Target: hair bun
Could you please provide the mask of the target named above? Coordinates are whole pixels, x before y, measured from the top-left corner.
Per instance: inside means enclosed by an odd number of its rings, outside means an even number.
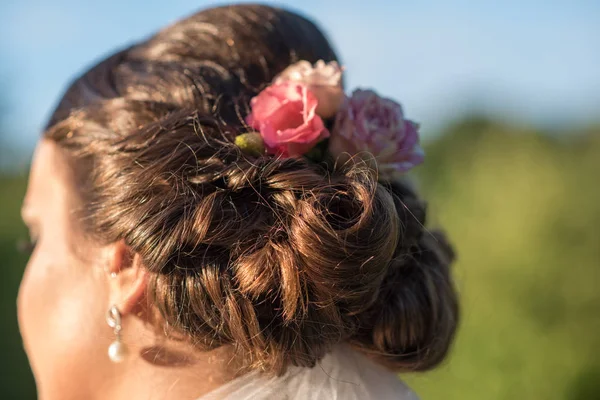
[[[400,254],[391,263],[382,284],[378,298],[371,308],[361,316],[361,332],[352,341],[357,347],[380,363],[398,371],[421,371],[431,369],[443,361],[452,343],[458,322],[459,312],[457,297],[450,273],[449,264],[452,260],[453,255],[446,251],[451,248],[442,236],[435,232],[425,232],[418,244],[413,247],[409,253]]]
[[[108,243],[122,240],[140,256],[151,275],[148,292],[165,323],[203,350],[228,345],[239,351],[248,367],[281,374],[288,365],[313,366],[336,345],[348,342],[394,368],[421,369],[433,366],[444,357],[456,328],[458,309],[449,269],[448,245],[424,230],[425,208],[407,184],[383,185],[364,163],[351,161],[342,166],[312,163],[303,158],[246,157],[234,143],[235,135],[247,132],[236,98],[247,100],[293,62],[303,59],[310,62],[336,60],[333,50],[319,29],[307,19],[289,12],[264,6],[244,5],[209,9],[171,26],[149,39],[98,64],[72,85],[51,118],[45,137],[61,146],[74,168],[83,228],[94,238]]]

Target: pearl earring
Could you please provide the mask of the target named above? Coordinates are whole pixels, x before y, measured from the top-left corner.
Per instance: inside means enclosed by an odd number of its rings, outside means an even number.
[[[122,328],[121,321],[121,315],[117,307],[113,305],[108,311],[106,318],[108,324],[114,331],[115,337],[115,341],[112,342],[108,348],[108,355],[111,361],[118,363],[124,360],[127,354],[127,348],[125,344],[121,341],[121,332]]]

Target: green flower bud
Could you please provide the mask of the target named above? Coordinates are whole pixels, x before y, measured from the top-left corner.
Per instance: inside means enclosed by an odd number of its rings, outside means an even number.
[[[265,148],[263,140],[261,135],[257,132],[250,132],[252,133],[247,133],[236,136],[235,140],[235,144],[246,154],[254,156],[260,156],[265,154]]]

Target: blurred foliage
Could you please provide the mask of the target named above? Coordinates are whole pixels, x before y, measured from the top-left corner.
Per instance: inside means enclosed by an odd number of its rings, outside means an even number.
[[[454,270],[464,310],[459,332],[450,361],[430,374],[407,377],[424,399],[600,399],[600,188],[598,176],[600,172],[600,126],[581,132],[547,135],[537,131],[472,117],[448,128],[443,136],[427,146],[428,162],[420,170],[424,194],[430,201],[430,211],[435,217],[434,223],[444,227],[455,244],[459,258]]]
[[[0,176],[0,266],[3,272],[3,276],[0,280],[0,352],[0,399],[35,399],[35,386],[22,345],[18,329],[16,314],[16,301],[19,284],[26,261],[27,256],[17,251],[17,242],[27,237],[27,232],[20,220],[20,210],[21,202],[25,192],[26,182],[24,177]]]
[[[431,373],[404,376],[424,400],[443,399],[600,399],[600,184],[600,126],[581,132],[547,133],[473,116],[450,126],[437,139],[427,144],[428,163],[418,169],[423,192],[430,201],[431,224],[445,227],[460,256],[455,266],[455,274],[462,301],[462,319],[456,343],[448,362]],[[25,185],[24,179],[7,176],[0,179],[0,255],[5,273],[0,294],[1,330],[0,399],[34,399],[34,388],[17,330],[15,300],[25,258],[15,252],[15,241],[26,234],[17,216]]]

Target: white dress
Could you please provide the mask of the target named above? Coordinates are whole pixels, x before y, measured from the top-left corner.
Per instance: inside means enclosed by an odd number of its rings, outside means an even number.
[[[347,347],[340,347],[328,355],[314,368],[291,367],[282,377],[268,377],[257,372],[252,372],[235,379],[221,387],[203,396],[199,400],[301,400],[333,399],[342,400],[383,400],[387,399],[406,400],[418,400],[417,396],[393,373],[374,363],[359,353]]]

